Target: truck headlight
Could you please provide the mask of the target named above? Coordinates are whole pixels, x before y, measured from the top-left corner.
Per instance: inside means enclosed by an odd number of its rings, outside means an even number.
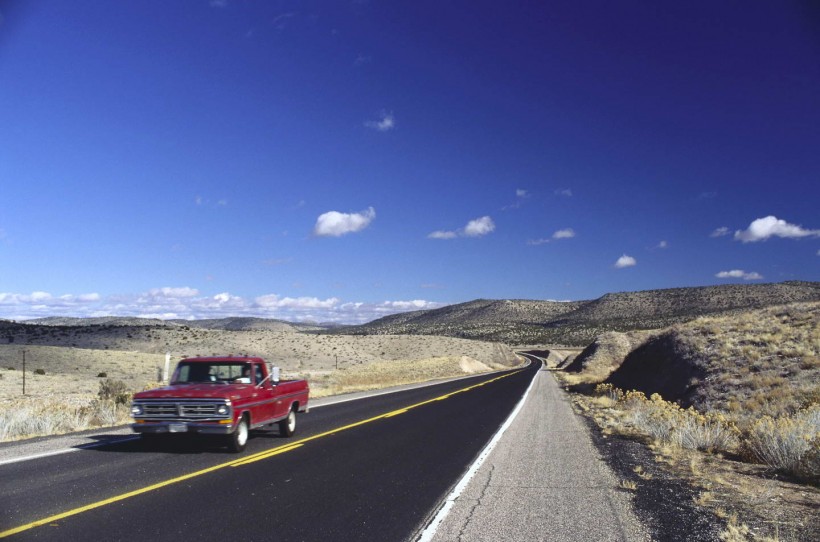
[[[131,406],[131,412],[132,416],[138,416],[143,414],[143,408],[141,405],[135,404]]]
[[[229,409],[228,405],[219,405],[216,410],[216,413],[220,415],[226,415],[229,413]]]

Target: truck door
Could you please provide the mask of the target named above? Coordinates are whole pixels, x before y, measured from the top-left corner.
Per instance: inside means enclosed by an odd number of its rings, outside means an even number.
[[[256,404],[254,416],[255,420],[262,422],[276,418],[275,389],[271,384],[269,379],[262,382],[265,374],[260,363],[254,363],[251,376],[252,382],[256,388],[254,400]]]

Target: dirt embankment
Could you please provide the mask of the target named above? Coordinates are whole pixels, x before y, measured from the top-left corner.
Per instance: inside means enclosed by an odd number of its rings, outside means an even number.
[[[775,416],[796,411],[820,400],[820,302],[777,306],[728,316],[704,317],[657,332],[606,333],[600,336],[566,367],[569,384],[593,384],[605,382],[625,390],[638,390],[647,394],[658,393],[666,400],[694,406],[700,410],[718,410],[740,417],[768,415]]]

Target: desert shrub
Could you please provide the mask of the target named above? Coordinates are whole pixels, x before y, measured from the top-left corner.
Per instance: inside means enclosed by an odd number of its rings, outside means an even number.
[[[45,369],[39,368],[34,370],[34,374],[39,375],[45,375],[46,373]]]
[[[107,378],[107,376],[108,376],[106,372],[99,372],[97,375],[98,378]]]
[[[726,451],[736,448],[738,441],[738,429],[721,414],[714,412],[702,413],[691,407],[684,409],[674,403],[666,401],[658,394],[654,394],[647,398],[642,392],[630,391],[625,393],[608,385],[602,385],[595,388],[598,392],[617,401],[617,405],[626,412],[625,420],[637,431],[650,437],[657,442],[687,449],[693,449],[711,452]]]
[[[791,415],[777,417],[765,416],[756,421],[749,430],[744,441],[744,451],[754,460],[760,461],[774,469],[799,477],[814,478],[820,477],[820,403]]]
[[[111,426],[125,423],[128,419],[128,411],[126,404],[109,400],[95,400],[91,405],[90,409],[95,425],[106,426]]]
[[[98,396],[102,401],[110,401],[118,405],[130,403],[131,395],[127,385],[123,381],[107,378],[100,382]]]
[[[39,435],[46,435],[76,431],[87,429],[91,420],[91,416],[87,408],[78,408],[51,402],[38,405],[20,405],[0,412],[0,441]]]

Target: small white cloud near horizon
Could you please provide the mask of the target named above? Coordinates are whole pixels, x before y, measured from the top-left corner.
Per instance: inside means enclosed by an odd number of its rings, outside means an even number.
[[[339,237],[351,233],[359,232],[369,226],[376,216],[373,206],[359,213],[342,213],[335,211],[329,211],[319,216],[314,227],[313,234],[320,237]]]
[[[637,265],[637,261],[634,257],[623,254],[616,262],[614,265],[617,269],[631,267]]]
[[[753,242],[764,241],[772,237],[789,238],[796,239],[806,237],[816,237],[820,236],[820,230],[810,230],[802,228],[802,226],[791,224],[772,215],[754,220],[746,230],[739,230],[735,232],[734,239],[744,243]]]
[[[553,233],[552,238],[557,240],[561,239],[565,239],[574,238],[576,235],[575,231],[571,228],[565,228],[557,231]]]
[[[392,112],[381,111],[379,120],[372,121],[367,121],[363,124],[369,128],[382,132],[386,132],[395,128],[395,118]]]
[[[146,294],[153,297],[179,298],[192,297],[199,295],[199,291],[196,289],[188,287],[165,287],[161,288],[150,289]]]
[[[719,272],[715,276],[718,278],[737,278],[745,280],[760,280],[764,278],[763,276],[756,272],[747,272],[740,270],[734,269],[736,270],[724,271]]]
[[[727,227],[720,227],[713,230],[713,231],[710,235],[710,237],[714,238],[721,237],[728,235],[731,233],[729,228]]]
[[[434,239],[445,240],[460,237],[480,237],[488,234],[495,230],[495,224],[490,216],[484,216],[479,218],[469,221],[465,227],[459,230],[438,230],[428,234],[427,238]]]
[[[572,190],[568,188],[564,188],[566,189],[558,189],[554,191],[555,195],[566,197],[572,197],[573,195]]]
[[[665,249],[669,246],[667,241],[665,240],[661,240],[657,246],[655,247],[661,249]]]
[[[193,320],[238,317],[276,318],[294,322],[332,322],[348,324],[364,323],[394,313],[444,307],[446,303],[418,299],[375,302],[344,302],[337,297],[324,298],[305,296],[294,297],[271,294],[260,295],[254,298],[245,298],[225,292],[208,295],[200,294],[198,290],[188,287],[164,287],[151,289],[142,293],[102,296],[96,293],[54,295],[44,291],[35,291],[30,294],[0,293],[0,318],[20,321],[48,317],[66,317],[87,318],[103,316]]]

